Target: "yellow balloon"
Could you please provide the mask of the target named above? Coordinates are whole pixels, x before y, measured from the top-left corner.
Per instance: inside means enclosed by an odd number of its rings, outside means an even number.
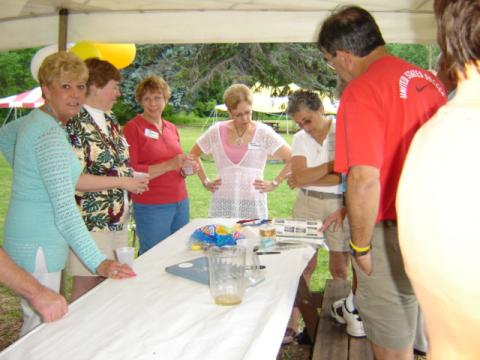
[[[114,65],[117,69],[121,69],[126,67],[134,61],[136,53],[136,49],[135,44],[119,43],[120,44],[100,43],[95,43],[94,46],[98,49],[102,56],[102,59],[108,61]]]
[[[71,52],[75,54],[83,60],[90,58],[95,58],[104,59],[101,53],[97,47],[92,43],[88,42],[77,42],[70,50]]]

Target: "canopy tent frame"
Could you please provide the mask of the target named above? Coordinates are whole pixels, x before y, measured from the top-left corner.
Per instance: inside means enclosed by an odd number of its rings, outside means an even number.
[[[4,50],[42,46],[58,43],[61,49],[65,49],[67,42],[91,41],[109,43],[133,43],[142,44],[175,43],[204,43],[315,42],[321,22],[338,6],[350,4],[351,0],[339,0],[335,2],[324,0],[299,0],[293,3],[289,0],[144,0],[116,2],[109,0],[20,0],[3,3],[0,18],[0,31],[3,35],[0,41],[0,51]],[[355,3],[369,10],[376,18],[387,42],[410,43],[434,43],[436,36],[435,19],[433,13],[433,0],[399,0],[393,3],[375,0],[360,0]]]

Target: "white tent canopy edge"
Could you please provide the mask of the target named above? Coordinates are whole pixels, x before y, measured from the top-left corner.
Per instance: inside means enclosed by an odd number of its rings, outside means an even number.
[[[192,0],[165,1],[155,0],[118,1],[106,0],[91,0],[87,2],[75,0],[20,0],[3,3],[0,18],[0,50],[42,46],[58,42],[59,34],[59,8],[69,9],[67,32],[68,41],[127,42],[142,44],[152,43],[197,43],[264,42],[315,42],[321,23],[336,6],[350,3],[346,1],[301,0],[293,2],[289,0],[226,0],[222,1]],[[371,0],[363,0],[355,3],[373,12],[387,42],[414,43],[431,43],[435,41],[436,26],[432,8],[433,0],[401,0],[394,2]]]

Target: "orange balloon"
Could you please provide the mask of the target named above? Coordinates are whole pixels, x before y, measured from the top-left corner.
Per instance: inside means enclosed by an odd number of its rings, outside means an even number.
[[[108,61],[112,64],[118,69],[124,68],[131,64],[135,60],[136,50],[135,44],[129,44],[125,43],[121,44],[99,43],[96,43],[92,45],[101,53],[102,59]]]

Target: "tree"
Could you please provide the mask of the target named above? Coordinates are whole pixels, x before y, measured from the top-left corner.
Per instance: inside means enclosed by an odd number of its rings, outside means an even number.
[[[135,88],[139,81],[149,75],[155,74],[164,78],[172,89],[172,95],[165,113],[182,111],[193,112],[202,116],[208,115],[216,103],[222,103],[223,91],[232,83],[241,82],[251,86],[258,82],[264,85],[273,87],[273,95],[285,95],[286,87],[283,91],[279,88],[292,82],[304,88],[317,90],[325,94],[333,94],[336,86],[335,72],[328,68],[315,44],[293,43],[264,43],[252,44],[141,45],[137,46],[137,54],[134,63],[121,71],[122,75],[121,88],[123,96],[113,108],[122,124],[143,109],[134,100]],[[0,53],[0,96],[6,96],[27,90],[37,85],[30,73],[30,62],[37,49],[26,49]],[[424,68],[428,68],[432,58],[436,57],[439,51],[437,46],[394,44],[388,44],[387,48],[394,54]]]
[[[428,45],[414,44],[395,44],[387,44],[387,48],[392,54],[404,59],[422,68],[427,69],[433,69],[435,64],[435,60],[440,52],[439,47],[435,44]]]
[[[177,110],[194,111],[201,115],[208,115],[212,107],[202,105],[213,102],[221,103],[224,89],[235,82],[241,82],[250,86],[258,82],[274,88],[274,95],[285,95],[286,88],[281,92],[280,87],[293,82],[305,88],[315,89],[325,93],[332,93],[336,85],[335,75],[325,64],[318,49],[312,44],[303,44],[292,43],[288,44],[210,44],[188,45],[155,45],[139,46],[135,63],[125,71],[122,89],[125,95],[133,94],[135,83],[148,74],[156,74],[164,77],[173,90],[170,103]],[[133,109],[138,106],[129,102]]]

